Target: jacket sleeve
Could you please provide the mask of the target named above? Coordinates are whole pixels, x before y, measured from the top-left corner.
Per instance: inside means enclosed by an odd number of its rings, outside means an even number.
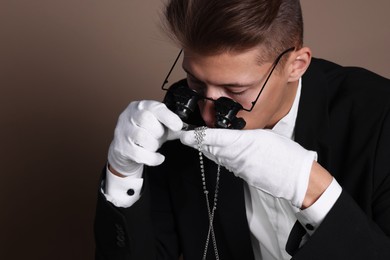
[[[152,259],[156,259],[153,247],[153,233],[151,227],[151,223],[149,211],[148,192],[144,192],[140,199],[130,208],[118,208],[108,201],[99,187],[96,210],[94,228],[95,242],[96,250],[95,259]],[[101,181],[103,188],[104,177]],[[103,171],[103,176],[106,174]]]
[[[129,208],[122,208],[116,207],[106,199],[99,188],[94,226],[95,244],[96,246],[95,259],[99,260],[103,259],[107,260],[126,259],[126,260],[139,259],[151,260],[160,259],[179,259],[179,249],[175,227],[170,208],[170,200],[165,187],[163,167],[145,167],[144,183],[141,193],[141,198]],[[151,184],[153,187],[153,196],[151,196],[150,189]],[[154,175],[157,178],[149,178]],[[104,173],[102,183],[104,183]]]
[[[357,259],[372,259],[381,260],[390,259],[390,239],[374,221],[368,219],[367,215],[360,208],[349,194],[343,191],[338,200],[316,231],[301,248],[296,250],[292,259],[301,260],[316,259],[320,260]],[[387,210],[387,216],[390,220],[389,210]],[[294,228],[292,232],[298,232]],[[290,233],[290,239],[293,237]],[[390,225],[387,222],[387,227]],[[299,245],[299,243],[294,244]]]
[[[314,259],[331,259],[335,260],[338,259],[390,259],[390,156],[390,108],[382,122],[373,160],[371,169],[362,169],[366,175],[370,174],[370,184],[357,181],[356,187],[368,187],[370,191],[369,196],[360,194],[358,188],[353,197],[345,188],[342,193],[331,210],[316,231],[301,248],[295,248],[293,255],[293,259]],[[293,228],[290,238],[294,237],[294,233],[298,233],[299,228]],[[294,243],[289,240],[290,244],[299,245],[299,243]],[[348,180],[344,180],[345,185]]]

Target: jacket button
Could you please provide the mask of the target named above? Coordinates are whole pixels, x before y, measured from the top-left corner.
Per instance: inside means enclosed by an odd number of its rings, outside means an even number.
[[[117,244],[117,246],[121,248],[125,247],[125,245],[124,241],[122,241],[118,240],[116,244]]]
[[[118,224],[115,224],[116,232],[117,236],[116,234],[116,243],[118,247],[125,247],[125,235],[124,230],[122,226]]]
[[[127,192],[128,195],[131,196],[135,194],[135,191],[133,189],[129,189]]]

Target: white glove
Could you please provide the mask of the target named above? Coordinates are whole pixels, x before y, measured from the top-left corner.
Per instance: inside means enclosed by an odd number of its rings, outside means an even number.
[[[279,135],[269,130],[258,129],[254,130],[207,129],[206,134],[204,138],[202,151],[206,157],[223,166],[236,175],[245,180],[248,184],[269,194],[275,197],[283,198],[291,202],[295,206],[299,208],[301,207],[307,190],[311,168],[314,160],[318,159],[315,152],[306,150],[297,143],[289,139]],[[197,149],[197,143],[194,137],[194,131],[183,131],[180,138],[182,143]]]
[[[143,100],[145,101],[139,101],[131,102],[127,108],[123,111],[119,117],[115,131],[113,140],[109,148],[108,157],[108,161],[111,167],[120,173],[126,176],[130,176],[136,173],[143,165],[154,166],[161,164],[164,160],[164,156],[156,152],[166,140],[170,140],[177,139],[183,124],[180,118],[166,107],[162,102]]]

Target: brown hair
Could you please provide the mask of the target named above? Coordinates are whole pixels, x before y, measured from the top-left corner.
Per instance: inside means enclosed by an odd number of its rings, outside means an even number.
[[[275,57],[283,51],[291,47],[301,48],[303,43],[303,24],[301,8],[299,0],[169,0],[165,12],[166,26],[169,34],[181,47],[203,55],[207,55],[233,51],[234,52],[247,50],[259,46],[264,46],[265,55],[260,62],[263,62]]]

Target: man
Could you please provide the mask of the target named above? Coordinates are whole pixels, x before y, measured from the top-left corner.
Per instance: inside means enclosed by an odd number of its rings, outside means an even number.
[[[182,67],[187,73],[186,85],[198,95],[198,110],[191,115],[188,122],[206,127],[184,132],[182,120],[162,103],[155,101],[133,101],[120,116],[108,154],[108,162],[99,194],[95,225],[96,259],[178,259],[181,255],[186,259],[390,259],[390,166],[388,162],[390,151],[390,81],[360,68],[345,68],[329,62],[312,58],[311,50],[303,45],[303,28],[299,0],[196,0],[190,1],[170,0],[166,10],[167,24],[172,36],[183,49],[184,57]],[[246,122],[238,127],[228,123],[228,128],[243,128],[242,130],[216,128],[219,114],[218,101],[221,97],[236,101],[241,107],[236,117]]]

